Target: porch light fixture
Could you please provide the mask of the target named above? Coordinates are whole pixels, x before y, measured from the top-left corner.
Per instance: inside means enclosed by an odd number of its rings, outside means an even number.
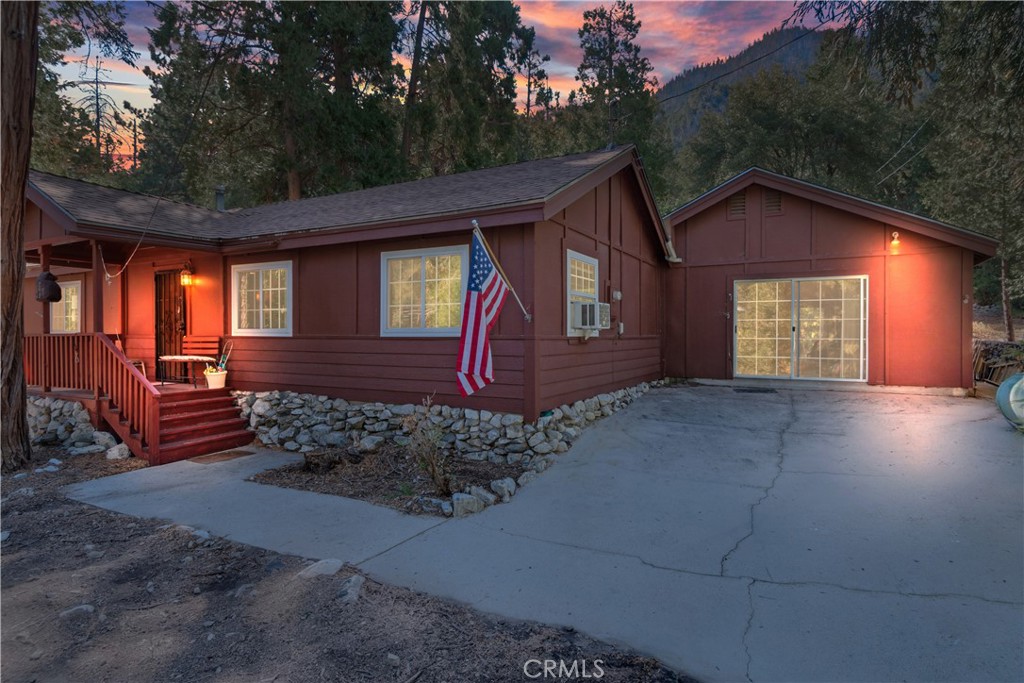
[[[180,284],[184,287],[189,287],[193,285],[194,270],[190,262],[187,262],[183,267],[183,268],[180,272]]]
[[[892,239],[890,245],[892,249],[896,249],[900,246],[899,233],[896,231],[892,231]]]

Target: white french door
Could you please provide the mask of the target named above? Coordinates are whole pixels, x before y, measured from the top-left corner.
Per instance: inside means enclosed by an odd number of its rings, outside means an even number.
[[[867,381],[867,305],[868,281],[866,275],[836,278],[802,278],[735,281],[733,294],[734,322],[734,377],[754,377]]]

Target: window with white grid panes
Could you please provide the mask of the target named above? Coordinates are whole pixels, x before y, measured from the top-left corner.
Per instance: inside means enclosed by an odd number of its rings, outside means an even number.
[[[468,249],[464,246],[382,253],[381,312],[381,335],[389,336],[457,336],[460,330],[464,293],[465,271],[468,266]]]
[[[246,264],[232,266],[232,334],[240,336],[290,336],[292,331],[291,310],[291,262],[276,262],[274,263]]]
[[[81,281],[68,281],[66,282],[58,282],[62,293],[61,302],[50,303],[50,333],[81,333]]]
[[[566,306],[567,316],[567,335],[572,336],[581,336],[583,331],[572,327],[572,302],[580,301],[585,302],[598,302],[598,284],[599,264],[597,259],[567,249],[566,271],[567,275],[567,302]]]

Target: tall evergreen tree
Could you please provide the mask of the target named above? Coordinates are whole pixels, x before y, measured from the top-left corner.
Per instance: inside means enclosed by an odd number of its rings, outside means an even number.
[[[183,6],[167,3],[158,9],[159,26],[151,32],[153,57],[158,69],[150,73],[154,106],[142,122],[148,145],[142,166],[150,187],[168,185],[180,174],[183,180],[174,193],[194,201],[210,202],[213,185],[227,184],[232,202],[242,204],[342,191],[387,182],[400,174],[396,148],[400,68],[392,57],[400,29],[395,19],[398,3],[232,2]]]
[[[635,144],[643,158],[656,195],[663,195],[667,189],[665,174],[671,160],[670,142],[667,129],[658,115],[658,106],[654,93],[658,83],[649,60],[641,54],[641,46],[636,42],[642,24],[636,17],[632,3],[617,0],[611,7],[597,7],[583,12],[583,25],[578,32],[583,58],[575,76],[581,87],[570,96],[570,108],[563,122],[575,131],[575,146],[579,149],[593,149],[609,145],[629,143]]]
[[[518,8],[509,1],[479,3],[447,2],[431,3],[423,36],[421,73],[417,82],[417,100],[410,128],[410,168],[414,175],[438,175],[514,161],[518,159],[515,100],[516,95],[517,41],[523,34]]]

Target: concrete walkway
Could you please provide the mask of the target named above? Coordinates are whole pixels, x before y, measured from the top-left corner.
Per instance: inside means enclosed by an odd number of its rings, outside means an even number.
[[[265,451],[248,458],[212,464],[178,463],[75,485],[71,497],[124,513],[172,519],[245,543],[313,558],[340,557],[380,580],[462,601],[487,612],[569,626],[659,657],[667,664],[707,681],[1017,681],[1023,679],[1024,445],[989,402],[944,397],[804,391],[741,394],[723,386],[656,390],[628,409],[589,428],[568,454],[506,504],[461,520],[412,517],[366,503],[243,482],[251,473],[295,457]]]

